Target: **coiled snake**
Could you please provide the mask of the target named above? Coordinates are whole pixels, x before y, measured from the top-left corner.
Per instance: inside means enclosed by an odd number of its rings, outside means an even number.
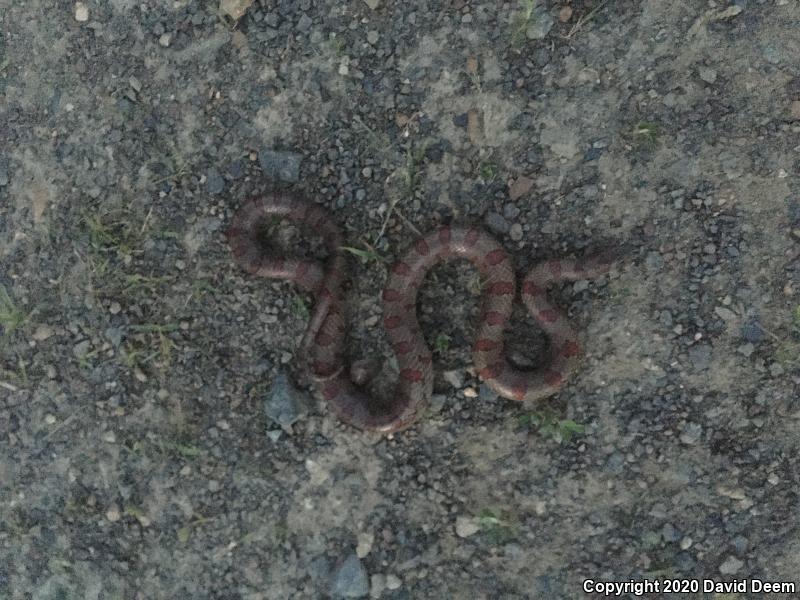
[[[388,433],[407,427],[417,419],[430,400],[433,389],[432,356],[416,319],[416,296],[428,270],[438,262],[451,257],[470,259],[484,279],[483,304],[472,356],[480,378],[500,396],[519,401],[540,399],[553,395],[576,368],[581,349],[565,315],[548,301],[545,289],[556,283],[594,278],[608,272],[614,259],[611,253],[576,260],[568,259],[544,261],[533,267],[523,279],[520,298],[549,339],[549,361],[535,370],[525,371],[515,368],[505,359],[503,333],[511,314],[517,288],[510,257],[495,239],[478,227],[441,227],[416,240],[401,259],[391,267],[382,295],[384,328],[399,365],[399,378],[393,396],[373,399],[351,380],[344,358],[346,324],[343,313],[343,284],[346,272],[341,233],[328,212],[314,204],[281,193],[248,199],[237,212],[227,235],[236,264],[252,275],[289,280],[314,295],[315,304],[299,353],[306,358],[306,368],[317,391],[342,420],[358,428]],[[326,264],[313,260],[277,257],[267,253],[258,239],[260,228],[268,219],[286,219],[305,226],[322,238],[331,255]]]

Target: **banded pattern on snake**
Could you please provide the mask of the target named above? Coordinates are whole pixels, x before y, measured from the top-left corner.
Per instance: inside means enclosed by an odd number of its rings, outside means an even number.
[[[510,257],[495,239],[478,227],[442,227],[418,239],[391,268],[382,295],[384,328],[399,365],[399,377],[393,396],[373,399],[351,380],[344,358],[346,324],[343,312],[343,282],[347,271],[341,233],[329,213],[317,205],[280,193],[247,200],[237,212],[226,235],[236,263],[251,275],[288,280],[314,295],[315,305],[301,345],[301,355],[308,357],[306,367],[314,387],[340,419],[358,428],[388,433],[408,427],[417,420],[431,398],[433,387],[432,357],[416,318],[416,296],[429,268],[450,257],[468,259],[478,269],[484,281],[483,304],[472,358],[480,378],[500,396],[517,401],[530,401],[552,396],[576,369],[581,351],[577,337],[563,313],[547,300],[546,289],[556,283],[593,278],[608,272],[614,259],[610,253],[581,259],[548,260],[531,268],[522,281],[520,298],[549,339],[549,361],[535,370],[525,371],[515,368],[505,359],[503,333],[511,314],[517,288]],[[277,257],[266,252],[258,239],[261,226],[270,218],[284,219],[306,227],[322,238],[330,254],[326,264],[313,260]]]

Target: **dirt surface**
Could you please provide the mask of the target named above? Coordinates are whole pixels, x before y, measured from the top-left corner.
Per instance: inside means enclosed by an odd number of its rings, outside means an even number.
[[[797,457],[800,410],[800,145],[800,6],[796,0],[544,2],[346,0],[222,2],[200,0],[0,1],[0,599],[299,598],[581,598],[584,578],[609,581],[679,578],[796,581],[800,570]],[[481,222],[505,244],[521,272],[541,258],[583,255],[595,247],[625,245],[628,252],[609,276],[552,290],[580,334],[587,354],[576,377],[551,401],[532,407],[497,398],[480,385],[469,362],[481,285],[472,267],[458,263],[434,268],[420,298],[421,327],[435,352],[437,383],[431,410],[416,427],[387,439],[347,428],[307,394],[295,355],[311,302],[288,284],[251,278],[234,267],[223,234],[235,209],[249,194],[289,189],[331,209],[351,247],[352,357],[382,357],[384,384],[394,368],[378,319],[386,265],[421,232],[442,223]],[[522,311],[508,341],[520,360],[537,360],[543,341]],[[682,597],[748,598],[749,592],[732,592]]]

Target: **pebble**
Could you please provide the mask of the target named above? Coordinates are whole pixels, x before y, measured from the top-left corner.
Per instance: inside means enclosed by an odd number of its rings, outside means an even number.
[[[738,572],[744,565],[744,562],[733,556],[730,556],[720,565],[719,569],[720,573],[726,575],[732,575]]]
[[[514,181],[509,187],[509,196],[512,200],[516,200],[529,192],[532,188],[534,184],[534,180],[525,176],[521,176]]]
[[[108,521],[113,523],[119,521],[121,517],[121,514],[119,508],[116,504],[112,504],[108,509],[105,514]]]
[[[694,368],[696,371],[704,370],[708,368],[710,364],[712,356],[712,349],[710,345],[706,344],[697,344],[689,349],[688,354]]]
[[[122,340],[123,334],[123,330],[118,327],[109,327],[104,331],[104,335],[109,342],[116,348],[118,348]]]
[[[727,308],[719,306],[714,309],[716,314],[725,321],[730,322],[735,321],[737,315],[733,311]]]
[[[555,20],[544,7],[539,7],[535,12],[526,31],[526,38],[533,40],[540,40],[545,38],[554,24]]]
[[[91,342],[88,340],[84,340],[74,345],[73,350],[74,357],[81,358],[87,355],[91,346]]]
[[[701,79],[707,83],[712,84],[716,81],[717,75],[716,71],[714,69],[707,67],[699,67],[698,73]]]
[[[501,215],[495,212],[490,212],[486,218],[486,225],[492,230],[500,234],[504,234],[508,232],[510,228],[508,221]]]
[[[206,182],[206,188],[209,193],[213,195],[220,194],[224,189],[225,185],[225,181],[216,167],[211,167],[206,174],[207,181]]]
[[[697,423],[687,423],[683,428],[683,430],[680,436],[680,440],[685,444],[692,445],[696,443],[700,440],[702,433],[702,426]]]
[[[456,521],[455,530],[458,536],[464,538],[470,537],[479,531],[480,527],[472,517],[462,515],[457,517]]]
[[[254,0],[221,0],[220,5],[220,10],[229,15],[232,19],[237,20],[242,17],[252,4]]]
[[[357,539],[356,555],[360,558],[363,558],[367,556],[371,550],[374,540],[374,535],[371,533],[359,533]]]
[[[308,15],[303,13],[298,22],[296,27],[300,31],[305,31],[309,29],[313,23],[312,19]]]
[[[741,354],[746,357],[751,356],[755,350],[755,346],[751,343],[747,343],[742,345],[737,348],[737,352]]]
[[[573,293],[578,294],[588,289],[589,285],[589,280],[583,279],[578,281],[573,284]],[[513,235],[512,238],[513,240]]]
[[[790,107],[790,111],[791,117],[795,120],[800,120],[800,100],[796,100],[791,103]]]
[[[614,474],[621,474],[624,468],[625,458],[622,454],[618,452],[613,452],[609,457],[606,463],[606,469],[610,472]]]
[[[365,4],[371,9],[373,10],[377,9],[380,4],[380,0],[364,0]]]
[[[497,393],[489,386],[485,383],[482,383],[479,388],[479,400],[483,402],[494,402],[499,397]]]
[[[670,523],[666,523],[662,529],[662,536],[665,542],[674,542],[680,540],[680,534],[676,528]]]
[[[663,259],[659,253],[655,251],[649,251],[645,258],[645,264],[648,270],[653,271],[660,270],[664,263]]]
[[[451,370],[443,372],[443,377],[450,385],[456,389],[461,389],[464,384],[464,373],[460,370]]]
[[[333,575],[332,596],[342,598],[357,598],[365,596],[369,593],[369,579],[365,568],[356,554],[350,554],[339,566]]]
[[[516,218],[521,212],[519,208],[515,203],[509,202],[504,205],[503,210],[503,216],[508,220],[512,220]]]
[[[370,576],[370,598],[379,598],[383,592],[386,587],[386,578],[384,574],[377,573]]]
[[[761,327],[760,327],[757,319],[751,317],[742,324],[741,333],[742,338],[746,341],[754,344],[758,344],[764,340],[765,334]]]
[[[390,590],[394,590],[399,589],[403,582],[396,576],[392,574],[388,574],[386,577],[386,588]]]
[[[302,160],[302,155],[296,153],[265,148],[259,152],[259,163],[265,176],[273,180],[291,183],[295,183],[299,180],[300,168]]]
[[[76,2],[75,7],[75,20],[79,22],[84,22],[88,21],[89,17],[89,13],[88,6],[83,2]]]
[[[379,39],[379,35],[378,31],[374,30],[372,30],[367,33],[367,40],[371,45],[375,45],[378,41]]]
[[[263,408],[267,417],[282,427],[287,428],[299,420],[304,410],[305,403],[301,393],[292,386],[284,370],[280,369],[277,373],[269,391],[268,397],[264,402]]]
[[[444,406],[447,399],[446,395],[442,394],[434,394],[431,398],[429,406],[429,411],[434,414],[440,412]]]
[[[4,187],[8,185],[9,181],[9,177],[8,173],[7,168],[4,163],[0,160],[0,187]]]
[[[523,236],[523,230],[522,225],[518,223],[515,223],[511,225],[509,233],[510,236],[513,241],[518,241],[522,240]]]
[[[171,43],[171,34],[167,33],[164,33],[160,35],[159,40],[159,44],[163,47],[169,47]]]
[[[34,340],[39,341],[43,341],[47,339],[53,335],[53,331],[52,328],[44,324],[42,324],[37,327],[32,336]]]

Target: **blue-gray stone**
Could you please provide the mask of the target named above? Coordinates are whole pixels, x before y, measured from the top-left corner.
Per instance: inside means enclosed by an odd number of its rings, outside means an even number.
[[[299,181],[300,167],[302,160],[302,155],[286,151],[280,151],[264,148],[259,153],[259,163],[265,176],[273,180],[293,183]]]
[[[285,372],[281,369],[276,375],[264,404],[264,411],[267,417],[282,427],[287,428],[299,420],[305,410],[306,402],[304,395],[291,384]]]
[[[751,317],[742,324],[741,333],[742,338],[748,342],[755,344],[759,343],[764,340],[765,334],[762,328],[761,328],[757,319],[753,317]]]
[[[224,190],[225,182],[216,167],[211,167],[207,173],[206,187],[208,192],[215,195],[220,193]]]
[[[369,591],[369,581],[367,572],[356,554],[353,553],[348,556],[335,571],[332,584],[332,595],[337,598],[358,598],[366,596]]]

